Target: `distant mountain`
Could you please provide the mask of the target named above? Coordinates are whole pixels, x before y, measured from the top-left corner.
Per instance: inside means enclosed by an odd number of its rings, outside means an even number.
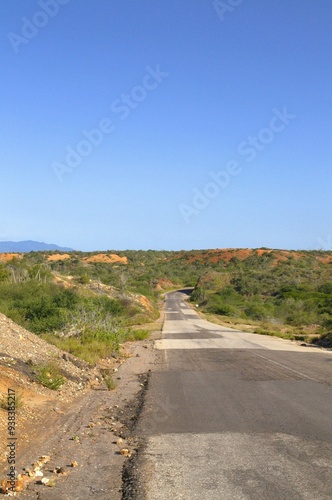
[[[49,251],[53,250],[62,251],[73,251],[73,249],[68,247],[61,247],[57,245],[53,244],[47,244],[43,242],[39,242],[30,240],[26,241],[22,241],[16,242],[8,241],[0,242],[0,253],[5,253],[9,252],[9,253],[13,252],[22,253],[34,251]]]

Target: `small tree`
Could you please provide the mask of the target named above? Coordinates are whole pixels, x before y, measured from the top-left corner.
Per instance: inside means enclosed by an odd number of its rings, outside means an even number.
[[[8,270],[1,264],[0,265],[0,282],[7,281],[5,280],[9,279],[10,274]]]

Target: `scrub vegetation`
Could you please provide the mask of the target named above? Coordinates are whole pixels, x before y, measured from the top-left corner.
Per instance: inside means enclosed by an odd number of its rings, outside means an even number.
[[[158,318],[162,294],[169,290],[191,286],[193,290],[190,300],[215,321],[234,325],[245,324],[254,332],[316,342],[329,346],[332,342],[332,252],[314,251],[299,252],[263,249],[243,250],[211,250],[179,252],[159,251],[135,251],[95,253],[72,252],[68,253],[42,252],[33,252],[6,259],[0,265],[0,311],[22,326],[61,348],[93,364],[100,358],[119,352],[120,345],[125,341],[144,339],[150,334],[145,326]]]

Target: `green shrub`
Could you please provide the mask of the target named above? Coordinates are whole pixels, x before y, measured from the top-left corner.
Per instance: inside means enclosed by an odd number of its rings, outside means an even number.
[[[136,341],[140,340],[144,340],[149,337],[150,332],[148,330],[140,329],[131,330],[127,337],[126,336],[126,340]]]
[[[9,271],[1,264],[0,265],[0,282],[7,281],[10,275]]]
[[[46,364],[40,365],[35,367],[37,381],[46,387],[50,389],[55,390],[59,389],[64,383],[66,379],[62,375],[60,370],[57,364],[52,362]]]
[[[79,283],[85,285],[83,284],[88,284],[90,281],[90,277],[86,274],[82,274],[78,279],[78,281]]]
[[[35,333],[47,332],[62,328],[66,322],[66,311],[70,310],[74,308],[79,299],[77,294],[70,290],[64,289],[54,284],[43,283],[32,280],[20,283],[0,283],[0,310],[12,319]]]
[[[332,294],[332,282],[326,282],[322,284],[317,288],[318,291],[323,293],[326,294]]]
[[[250,304],[249,306],[244,309],[244,311],[247,317],[254,320],[262,320],[266,319],[267,315],[267,313],[263,305],[257,304]]]
[[[104,374],[103,375],[103,379],[107,388],[108,391],[115,390],[116,388],[116,383],[113,378],[111,374],[110,373],[106,373]]]
[[[200,286],[196,286],[190,296],[190,301],[192,302],[196,302],[201,303],[205,300],[206,294],[205,290]]]
[[[206,310],[211,313],[221,315],[227,316],[231,316],[236,315],[237,311],[233,306],[226,304],[220,299],[216,296],[215,296],[211,298],[206,307]]]

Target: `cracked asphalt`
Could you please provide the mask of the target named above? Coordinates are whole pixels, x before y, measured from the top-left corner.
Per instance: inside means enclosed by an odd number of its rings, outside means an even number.
[[[263,500],[332,499],[332,351],[303,347],[290,341],[247,333],[222,327],[202,320],[186,302],[184,293],[173,292],[166,296],[164,325],[162,339],[156,341],[156,348],[164,354],[164,364],[151,374],[143,411],[135,432],[145,439],[145,447],[140,456],[138,475],[140,487],[135,498],[151,500],[186,499],[227,500],[242,499]]]

